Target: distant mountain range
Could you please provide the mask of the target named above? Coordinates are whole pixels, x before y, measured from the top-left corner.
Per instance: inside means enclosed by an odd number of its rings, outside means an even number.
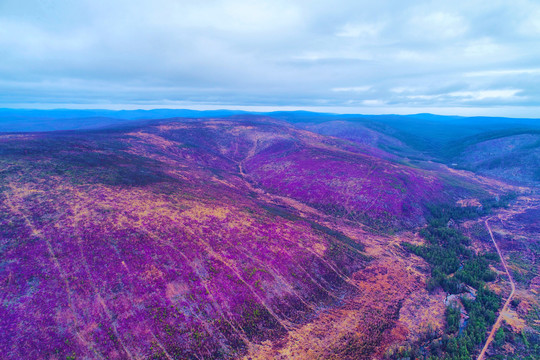
[[[269,117],[287,122],[297,127],[323,134],[350,140],[363,145],[366,152],[371,153],[376,149],[409,160],[432,160],[456,167],[476,171],[506,180],[532,184],[540,181],[539,166],[539,158],[538,133],[540,129],[540,119],[505,118],[501,117],[475,117],[443,116],[431,114],[399,115],[365,115],[318,113],[303,111],[283,111],[264,113],[250,113],[233,110],[220,110],[200,111],[183,109],[127,110],[73,110],[69,109],[49,110],[0,109],[0,132],[34,132],[110,128],[138,124],[150,124],[156,120],[170,118],[197,119],[231,117],[250,114]]]

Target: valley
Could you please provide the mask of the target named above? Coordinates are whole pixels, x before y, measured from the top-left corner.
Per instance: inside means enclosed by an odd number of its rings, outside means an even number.
[[[298,114],[238,114],[226,117],[156,119],[76,131],[0,133],[0,338],[1,358],[96,359],[332,359],[473,358],[480,354],[485,338],[466,344],[462,340],[473,333],[471,322],[452,331],[445,299],[451,294],[470,317],[480,302],[467,297],[472,293],[501,301],[492,311],[493,319],[510,293],[514,294],[501,314],[501,332],[487,349],[485,358],[534,358],[538,355],[540,290],[538,219],[540,204],[535,171],[539,159],[536,127],[517,133],[503,125],[494,144],[491,135],[465,134],[469,140],[457,146],[459,129],[447,138],[435,137],[433,127],[412,136],[392,119],[353,120],[330,117],[298,119]],[[515,282],[515,293],[494,246],[495,240]],[[507,150],[527,155],[523,162],[505,160]],[[487,338],[489,318],[474,332]],[[439,257],[446,259],[448,267],[435,271]],[[488,158],[504,159],[485,165]]]

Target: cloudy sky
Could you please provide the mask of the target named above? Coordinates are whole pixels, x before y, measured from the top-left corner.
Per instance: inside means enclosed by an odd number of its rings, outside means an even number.
[[[540,0],[454,0],[450,1],[390,0],[386,1],[342,0],[323,1],[309,0],[114,0],[0,0],[0,107],[35,107],[142,108],[165,107],[212,108],[293,108],[365,113],[413,113],[422,112],[540,117]]]

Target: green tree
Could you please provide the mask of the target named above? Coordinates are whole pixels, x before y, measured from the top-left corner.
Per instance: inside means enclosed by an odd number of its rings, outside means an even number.
[[[458,346],[456,338],[452,337],[448,342],[446,349],[449,354],[457,354],[458,352]]]
[[[446,312],[447,332],[450,333],[454,333],[458,331],[459,327],[460,317],[461,315],[460,310],[455,307],[451,306],[446,307]]]
[[[494,345],[497,347],[499,347],[503,345],[505,338],[504,330],[501,326],[497,331],[494,338]]]

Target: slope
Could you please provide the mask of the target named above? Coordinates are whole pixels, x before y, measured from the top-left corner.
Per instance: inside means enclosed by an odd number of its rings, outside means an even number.
[[[411,168],[363,153],[363,148],[349,142],[304,131],[269,118],[244,116],[227,119],[187,120],[164,120],[148,124],[96,131],[4,134],[0,136],[0,264],[2,304],[0,308],[0,344],[5,358],[104,358],[120,359],[233,358],[260,351],[264,343],[276,350],[287,336],[300,336],[310,323],[321,325],[326,321],[343,321],[342,330],[330,335],[333,351],[353,359],[349,349],[362,349],[359,354],[382,353],[396,337],[389,334],[400,329],[398,314],[406,295],[423,288],[422,274],[408,269],[410,262],[402,259],[398,239],[380,232],[385,223],[396,229],[423,224],[426,202],[451,202],[472,192],[448,183],[433,172]],[[351,311],[367,310],[349,326]],[[368,338],[358,335],[371,328]]]

